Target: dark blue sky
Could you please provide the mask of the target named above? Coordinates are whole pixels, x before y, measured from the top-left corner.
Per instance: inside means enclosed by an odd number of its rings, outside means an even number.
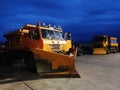
[[[0,14],[0,40],[4,41],[3,36],[3,34],[17,29],[28,23],[35,24],[39,21],[42,22],[44,22],[48,24],[50,23],[53,25],[58,25],[62,26],[64,31],[70,31],[72,34],[73,40],[87,41],[91,40],[92,36],[96,35],[103,34],[109,35],[116,36],[120,39],[120,0],[1,0],[0,5],[0,9],[1,13]]]

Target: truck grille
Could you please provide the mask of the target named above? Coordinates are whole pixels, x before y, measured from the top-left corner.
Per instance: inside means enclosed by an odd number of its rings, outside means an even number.
[[[51,47],[51,49],[54,49],[52,50],[56,49],[60,49],[60,44],[52,44]]]

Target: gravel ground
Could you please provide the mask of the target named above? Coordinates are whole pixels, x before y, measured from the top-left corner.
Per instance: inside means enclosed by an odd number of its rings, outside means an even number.
[[[0,67],[0,90],[120,90],[120,53],[116,53],[118,54],[100,55],[85,55],[78,57],[77,56],[76,65],[77,70],[81,76],[81,78],[48,78],[46,79],[40,78],[40,76],[36,74],[30,73],[25,69],[27,68],[22,68],[18,67],[14,69],[15,68],[7,67]]]

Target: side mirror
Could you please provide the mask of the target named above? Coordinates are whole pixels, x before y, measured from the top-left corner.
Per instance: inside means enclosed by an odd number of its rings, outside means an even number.
[[[64,39],[67,40],[71,40],[71,33],[69,32],[65,32],[63,36]]]
[[[68,32],[68,40],[71,40],[71,34],[72,33]]]

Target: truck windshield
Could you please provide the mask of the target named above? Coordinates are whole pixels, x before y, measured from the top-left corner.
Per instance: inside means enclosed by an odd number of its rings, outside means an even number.
[[[55,35],[55,39],[63,39],[62,32],[54,31]]]
[[[43,29],[41,30],[42,32],[42,36],[43,38],[52,39],[63,39],[62,34],[63,33],[58,31],[48,30]]]
[[[117,40],[110,40],[110,43],[117,43]]]

